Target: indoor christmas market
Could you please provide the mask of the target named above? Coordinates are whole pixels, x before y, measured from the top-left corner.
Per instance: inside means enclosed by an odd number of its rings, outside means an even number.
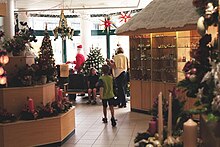
[[[220,147],[220,16],[220,0],[87,0],[0,0],[0,147],[149,147]]]

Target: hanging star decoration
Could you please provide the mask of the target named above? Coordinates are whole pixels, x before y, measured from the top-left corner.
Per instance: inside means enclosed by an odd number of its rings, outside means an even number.
[[[131,12],[126,13],[122,12],[120,13],[122,14],[118,17],[121,19],[120,22],[124,21],[126,23],[131,17]]]
[[[108,18],[105,18],[105,20],[100,20],[104,23],[100,25],[104,25],[105,29],[109,27],[115,27],[116,29],[116,27],[112,21],[111,21],[110,17],[106,17]]]

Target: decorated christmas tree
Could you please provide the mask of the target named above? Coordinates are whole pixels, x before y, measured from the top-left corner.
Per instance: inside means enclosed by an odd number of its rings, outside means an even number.
[[[87,57],[87,59],[84,63],[83,67],[82,67],[85,74],[88,75],[89,73],[90,68],[92,67],[96,68],[99,73],[101,73],[101,68],[104,63],[105,60],[102,55],[100,51],[101,51],[101,49],[97,47],[98,48],[91,48],[90,52]]]
[[[186,90],[186,96],[193,98],[198,98],[198,100],[195,104],[197,107],[197,109],[191,112],[198,113],[205,113],[212,117],[216,119],[220,114],[220,76],[219,71],[220,73],[219,51],[217,42],[218,38],[213,35],[213,33],[208,31],[208,28],[211,27],[217,31],[218,17],[218,13],[217,9],[218,5],[218,0],[212,0],[208,1],[204,0],[193,0],[193,4],[197,9],[201,17],[198,20],[197,26],[198,32],[201,36],[198,47],[191,55],[192,56],[192,60],[186,63],[185,67],[182,69],[185,73],[185,79],[179,82],[178,85]]]
[[[57,74],[56,71],[55,61],[53,55],[54,57],[53,50],[51,44],[51,42],[49,34],[47,31],[47,27],[46,27],[44,36],[41,47],[40,46],[39,57],[37,60],[37,65],[38,63],[40,73],[39,73],[42,77],[44,74],[47,78],[47,81],[56,81]]]

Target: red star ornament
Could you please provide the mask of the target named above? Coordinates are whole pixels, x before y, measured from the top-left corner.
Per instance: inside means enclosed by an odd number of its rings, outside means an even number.
[[[118,17],[121,19],[120,22],[124,21],[126,23],[131,17],[130,13],[131,15],[131,12],[126,13],[122,12],[121,11],[121,15]]]
[[[104,23],[100,25],[104,25],[106,29],[107,28],[110,27],[112,25],[112,21],[111,23],[110,19],[106,19],[104,20],[100,20]]]

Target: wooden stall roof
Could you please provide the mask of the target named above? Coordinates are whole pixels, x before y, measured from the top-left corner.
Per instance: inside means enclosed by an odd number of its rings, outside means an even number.
[[[196,11],[196,9],[192,4],[192,0],[154,0],[141,11],[132,17],[129,21],[118,28],[117,27],[116,34],[119,35],[133,35],[146,33],[150,33],[163,32],[172,31],[189,30],[196,29],[196,24],[199,17],[199,16]]]

